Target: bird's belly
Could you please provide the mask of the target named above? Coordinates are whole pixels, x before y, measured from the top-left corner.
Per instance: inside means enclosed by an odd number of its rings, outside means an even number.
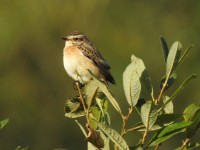
[[[88,59],[84,56],[82,56],[80,55],[79,57],[70,55],[71,56],[64,55],[64,65],[65,69],[69,75],[70,76],[76,81],[78,81],[82,83],[85,83],[89,81],[92,77],[88,70],[90,70],[94,75],[98,77],[99,75],[99,69]]]

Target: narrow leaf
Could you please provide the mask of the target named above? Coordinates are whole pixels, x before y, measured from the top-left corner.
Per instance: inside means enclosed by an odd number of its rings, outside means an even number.
[[[164,37],[160,36],[161,46],[162,44],[163,54],[164,60],[166,63],[168,55],[169,51],[166,40],[165,41]]]
[[[151,146],[155,146],[165,141],[175,135],[181,132],[183,132],[183,128],[184,129],[190,125],[191,125],[191,122],[187,122],[183,121],[185,122],[180,122],[172,124],[162,129],[153,136],[153,137],[150,141],[148,145]]]
[[[100,91],[102,91],[106,96],[115,109],[121,114],[121,110],[119,104],[118,103],[110,92],[106,85],[100,81],[98,80],[93,76],[93,79],[96,84],[97,85],[98,85]]]
[[[87,134],[85,130],[81,124],[76,120],[75,121],[78,125],[83,133],[86,138],[87,136]]]
[[[150,129],[149,127],[149,131],[153,131],[158,130],[169,125],[173,123],[178,119],[182,118],[182,115],[180,114],[160,114],[162,115],[158,115],[157,119],[153,126]],[[137,124],[131,129],[130,130],[142,131],[143,132],[146,130],[144,126],[142,126],[142,123],[139,123]]]
[[[111,139],[111,141],[115,143],[119,149],[124,150],[129,150],[129,148],[126,142],[121,136],[120,134],[113,129],[109,128],[110,127],[103,125],[105,124],[98,123],[98,128],[99,126],[100,130],[102,130],[105,134],[106,135]]]
[[[185,110],[184,109],[183,116],[186,121],[191,121],[194,123],[191,126],[187,127],[186,132],[186,134],[187,138],[191,138],[195,133],[200,126],[200,106],[197,104],[193,104],[189,105]]]
[[[193,46],[194,45],[190,45],[189,48],[188,46],[186,50],[185,50],[178,63],[182,63],[188,55],[190,51]]]
[[[19,147],[15,148],[15,150],[28,150],[29,149],[28,145],[27,147],[17,146]]]
[[[9,121],[9,119],[7,118],[5,119],[0,121],[0,131]]]
[[[160,111],[161,110],[170,102],[182,91],[189,82],[197,77],[197,76],[198,75],[194,74],[190,76],[186,79],[184,81],[179,87],[173,94],[165,103],[159,110]]]
[[[171,75],[177,66],[179,59],[182,47],[181,43],[177,41],[178,42],[174,42],[169,52],[166,63],[166,77],[172,76]]]

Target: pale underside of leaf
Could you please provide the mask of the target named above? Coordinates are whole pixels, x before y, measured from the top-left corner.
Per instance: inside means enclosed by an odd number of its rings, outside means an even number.
[[[177,67],[181,51],[182,47],[181,43],[177,41],[178,42],[174,42],[170,50],[167,58],[166,67],[166,76],[167,78],[171,76],[171,75],[175,69]]]
[[[126,142],[121,136],[121,135],[114,130],[110,128],[109,127],[104,125],[105,124],[98,123],[98,126],[100,129],[101,130],[105,133],[103,134],[106,134],[112,142],[114,142],[118,148],[118,149],[123,150],[129,150],[129,148]]]

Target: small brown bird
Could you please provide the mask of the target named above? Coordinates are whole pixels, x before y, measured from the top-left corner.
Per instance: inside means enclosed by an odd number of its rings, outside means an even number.
[[[111,67],[109,66],[105,60],[92,43],[83,33],[79,32],[73,32],[62,39],[66,41],[63,53],[63,57],[64,67],[69,76],[73,78],[75,81],[79,81],[82,85],[86,83],[92,79],[92,77],[88,70],[90,70],[94,76],[106,82],[111,82],[109,83],[115,84],[115,81],[109,70],[110,70]]]

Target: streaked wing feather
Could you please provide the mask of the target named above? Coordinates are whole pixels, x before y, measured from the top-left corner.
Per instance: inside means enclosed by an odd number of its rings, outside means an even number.
[[[81,49],[82,54],[88,58],[90,60],[97,66],[101,69],[107,69],[109,70],[111,68],[107,63],[100,53],[98,51],[93,45],[91,46],[87,44],[88,45],[80,46],[79,49]]]

